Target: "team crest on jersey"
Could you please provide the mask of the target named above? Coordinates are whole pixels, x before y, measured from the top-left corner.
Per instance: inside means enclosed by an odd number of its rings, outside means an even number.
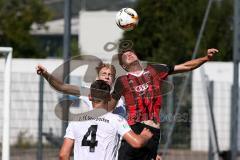
[[[130,78],[129,83],[132,84],[133,82],[132,78],[131,80]]]

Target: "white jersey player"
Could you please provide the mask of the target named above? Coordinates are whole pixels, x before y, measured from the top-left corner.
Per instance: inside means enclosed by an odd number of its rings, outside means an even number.
[[[131,130],[126,121],[126,120],[118,115],[112,113],[108,113],[92,120],[76,122],[70,122],[68,127],[66,131],[66,134],[64,138],[66,138],[74,140],[74,159],[79,160],[81,159],[86,160],[114,160],[117,158],[117,154],[120,137]]]
[[[85,116],[86,121],[78,121],[70,122],[68,127],[64,138],[64,142],[59,154],[59,158],[62,160],[69,160],[73,145],[74,147],[74,160],[117,160],[117,154],[120,137],[124,138],[132,147],[139,148],[145,145],[148,140],[152,137],[152,133],[146,128],[138,135],[133,132],[124,118],[118,115],[111,113],[107,113],[99,117]],[[110,99],[110,87],[105,81],[101,80],[96,80],[91,86],[91,91],[89,99],[91,100],[94,109],[99,108],[107,109],[107,104]]]

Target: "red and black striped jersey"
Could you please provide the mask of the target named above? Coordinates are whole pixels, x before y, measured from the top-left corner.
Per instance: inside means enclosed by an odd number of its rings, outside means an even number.
[[[174,68],[173,66],[163,65],[157,64],[155,65],[149,65],[144,69],[140,75],[136,75],[129,73],[126,75],[120,76],[116,81],[112,95],[115,100],[119,100],[122,95],[125,99],[127,115],[127,120],[130,126],[138,122],[148,120],[152,120],[160,123],[160,119],[159,114],[162,103],[162,99],[161,88],[163,84],[162,81],[166,79],[169,74],[173,72]]]

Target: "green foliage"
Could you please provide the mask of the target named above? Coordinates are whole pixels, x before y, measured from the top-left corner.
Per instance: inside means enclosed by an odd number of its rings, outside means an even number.
[[[50,19],[50,13],[40,0],[0,0],[0,25],[1,37],[0,41],[1,45],[7,46],[11,46],[14,48],[14,52],[13,57],[42,57],[47,56],[41,53],[41,50],[39,50],[38,42],[31,36],[29,32],[33,23],[39,24],[39,27],[44,27],[44,22]]]
[[[148,60],[154,62],[172,64],[180,63],[190,59],[192,54],[205,12],[208,0],[183,0],[179,1],[175,0],[139,0],[135,8],[139,15],[140,19],[138,27],[132,31],[124,33],[124,39],[129,39],[134,41],[134,48],[141,60]],[[220,49],[220,53],[215,60],[221,60],[228,61],[232,59],[232,39],[231,21],[233,9],[232,8],[232,0],[224,0],[220,1],[214,1],[211,10],[200,48],[198,55],[201,54],[206,53],[206,49],[214,47]]]

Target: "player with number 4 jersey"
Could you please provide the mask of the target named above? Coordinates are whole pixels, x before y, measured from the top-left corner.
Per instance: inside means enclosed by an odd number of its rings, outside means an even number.
[[[70,156],[73,147],[74,145],[74,159],[77,160],[117,160],[117,155],[119,147],[119,142],[121,137],[133,147],[135,148],[139,148],[145,145],[150,138],[154,135],[148,129],[144,128],[140,134],[135,134],[131,129],[126,120],[122,117],[118,115],[109,112],[99,117],[92,117],[89,115],[84,116],[85,121],[78,121],[70,122],[68,127],[64,138],[64,142],[60,151],[59,158],[62,160],[69,160]],[[105,81],[101,80],[97,80],[91,85],[89,98],[92,102],[94,109],[100,108],[107,109],[107,104],[110,99],[110,87]]]
[[[117,156],[117,152],[119,147],[120,136],[122,136],[131,130],[126,120],[118,115],[111,113],[107,113],[107,114],[92,120],[76,122],[70,122],[70,123],[66,131],[66,134],[64,138],[74,139],[74,159],[79,160],[77,159],[90,160],[115,160]]]

